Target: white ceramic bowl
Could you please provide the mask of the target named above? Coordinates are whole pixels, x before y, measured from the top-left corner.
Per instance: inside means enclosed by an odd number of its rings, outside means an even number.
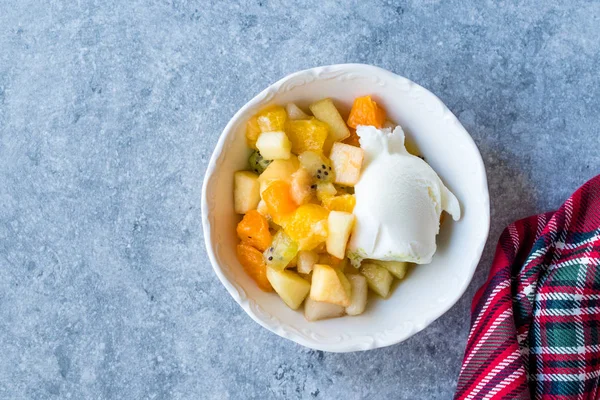
[[[292,74],[271,85],[243,106],[228,123],[221,135],[206,172],[202,194],[202,220],[207,252],[215,272],[229,293],[251,318],[264,327],[277,334],[309,348],[334,352],[344,352],[373,349],[401,342],[423,329],[453,306],[466,290],[480,259],[489,231],[489,199],[485,169],[481,156],[472,139],[457,119],[435,95],[407,79],[377,67],[359,64],[344,64],[309,69]],[[235,248],[238,242],[235,229],[240,217],[233,210],[233,173],[245,168],[249,154],[245,139],[245,123],[254,114],[267,105],[295,102],[306,110],[310,103],[325,97],[332,97],[346,116],[355,97],[371,94],[387,111],[389,119],[401,125],[407,134],[418,146],[425,158],[459,200],[464,215],[458,223],[447,217],[438,237],[438,250],[431,264],[418,266],[398,285],[388,299],[371,298],[363,315],[307,323],[302,312],[289,309],[275,293],[263,293],[243,270],[236,258]]]

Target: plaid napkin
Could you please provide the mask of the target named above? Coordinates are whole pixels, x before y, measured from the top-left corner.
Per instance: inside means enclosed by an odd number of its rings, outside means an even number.
[[[530,217],[513,223],[501,235],[488,280],[473,298],[471,328],[454,399],[600,399],[600,175],[585,184],[570,197],[558,211]]]

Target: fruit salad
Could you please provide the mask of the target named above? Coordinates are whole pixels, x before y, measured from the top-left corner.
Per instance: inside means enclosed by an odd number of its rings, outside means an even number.
[[[349,251],[349,242],[357,223],[355,187],[359,181],[369,153],[362,149],[357,131],[367,127],[377,130],[394,125],[387,120],[385,110],[368,95],[355,99],[347,119],[342,116],[331,99],[326,98],[309,105],[310,114],[293,103],[268,107],[249,119],[246,126],[246,141],[251,152],[246,170],[236,172],[234,178],[234,212],[244,215],[236,228],[240,242],[237,246],[237,258],[246,272],[262,290],[276,292],[286,305],[295,310],[304,305],[304,316],[310,321],[349,315],[359,315],[365,310],[369,290],[382,298],[389,297],[394,280],[403,280],[409,263],[382,257],[378,260],[368,258],[368,251],[361,249],[363,257]]]

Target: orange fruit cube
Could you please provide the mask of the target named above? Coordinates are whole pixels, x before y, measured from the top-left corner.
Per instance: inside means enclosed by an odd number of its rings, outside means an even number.
[[[237,244],[236,254],[239,261],[246,272],[257,284],[261,290],[268,292],[272,291],[271,285],[267,278],[266,269],[267,268],[262,253],[253,247],[245,243]]]
[[[288,182],[280,180],[275,180],[262,192],[262,197],[266,204],[270,215],[274,218],[278,216],[285,216],[295,211],[297,207],[291,193],[291,187]]]
[[[261,251],[265,251],[271,244],[272,238],[269,228],[268,220],[256,210],[251,210],[245,214],[243,218],[237,226],[237,232],[238,236],[243,243],[250,245]]]
[[[279,106],[274,106],[266,109],[257,114],[257,122],[261,132],[269,132],[284,131],[285,123],[287,119],[287,115],[286,111],[283,107]]]
[[[306,204],[301,206],[294,212],[293,216],[284,227],[285,232],[298,244],[300,250],[313,250],[327,239],[327,219],[329,215],[329,211],[320,205],[314,204]]]
[[[384,109],[378,106],[376,102],[372,100],[370,96],[363,96],[355,99],[347,122],[349,126],[355,129],[360,125],[372,125],[379,129],[382,128],[386,120],[386,113]]]
[[[292,142],[292,153],[299,154],[308,151],[323,152],[323,147],[328,135],[328,125],[312,117],[312,119],[306,120],[293,120],[288,122],[286,132],[290,141]]]
[[[341,211],[345,212],[352,213],[355,206],[356,202],[355,196],[351,194],[343,194],[343,195],[328,197],[323,198],[323,206],[331,211]]]
[[[259,136],[261,132],[260,128],[258,124],[258,120],[256,116],[254,116],[247,121],[246,126],[246,132],[245,134],[248,147],[253,148],[251,149],[256,149],[256,143]]]

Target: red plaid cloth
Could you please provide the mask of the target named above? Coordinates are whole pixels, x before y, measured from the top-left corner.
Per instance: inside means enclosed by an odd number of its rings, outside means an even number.
[[[471,328],[454,399],[600,399],[600,175],[585,184],[570,197],[558,211],[531,217],[513,223],[501,235],[488,280],[473,298]]]

